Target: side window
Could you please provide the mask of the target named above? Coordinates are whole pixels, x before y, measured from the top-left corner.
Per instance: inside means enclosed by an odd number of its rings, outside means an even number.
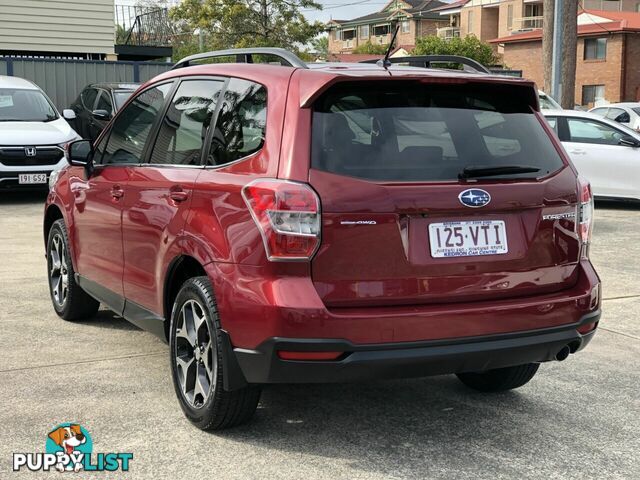
[[[113,112],[113,108],[111,99],[110,94],[106,91],[102,90],[100,93],[97,104],[95,110],[103,110],[107,111],[110,116]]]
[[[547,122],[550,126],[552,129],[556,131],[556,134],[558,131],[557,118],[555,117],[545,117]]]
[[[102,137],[98,143],[94,145],[94,155],[93,160],[94,164],[102,164],[102,160],[109,136],[109,132],[106,132]]]
[[[87,110],[92,111],[94,108],[95,101],[98,93],[96,89],[90,88],[86,88],[81,94],[81,100],[84,106]]]
[[[620,140],[624,135],[618,130],[599,122],[585,119],[573,118],[567,118],[571,142],[582,143],[587,143],[607,145],[618,145]]]
[[[169,83],[148,89],[140,94],[118,114],[112,126],[108,142],[102,160],[103,164],[135,164],[141,162],[146,141],[155,119],[161,111],[172,85]]]
[[[202,147],[218,100],[224,84],[220,81],[206,80],[188,80],[182,82],[177,90],[162,122],[158,136],[154,146],[151,160],[151,164],[200,165]]]
[[[224,165],[252,154],[260,150],[264,143],[266,129],[267,111],[267,92],[265,86],[244,80],[236,79],[231,79],[224,93],[220,110],[213,134],[211,146],[207,160],[207,165]]]
[[[607,116],[608,108],[596,108],[592,110],[589,112],[603,117]]]

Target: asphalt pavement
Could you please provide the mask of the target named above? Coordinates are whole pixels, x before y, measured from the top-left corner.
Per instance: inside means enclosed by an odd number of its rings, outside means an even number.
[[[592,259],[603,281],[603,316],[597,336],[584,351],[562,362],[544,364],[530,384],[514,392],[488,395],[468,390],[452,376],[343,385],[267,386],[252,424],[220,433],[203,433],[192,426],[182,415],[171,384],[167,345],[103,309],[95,319],[71,324],[56,317],[48,295],[42,231],[43,195],[0,193],[0,444],[0,478],[58,478],[60,473],[11,472],[13,452],[43,452],[48,431],[61,422],[78,422],[91,433],[95,452],[132,452],[131,470],[125,475],[85,472],[72,477],[79,478],[228,479],[350,479],[433,478],[640,479],[640,242],[640,204],[597,203]]]

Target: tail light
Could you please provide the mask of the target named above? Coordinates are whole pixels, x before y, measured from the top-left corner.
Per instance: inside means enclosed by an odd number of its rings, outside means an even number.
[[[261,233],[268,259],[272,261],[302,261],[311,259],[320,245],[320,204],[318,196],[312,188],[305,184],[282,180],[270,179],[258,179],[245,186],[242,191],[243,197]]]
[[[578,182],[579,194],[578,217],[578,232],[582,247],[581,254],[582,258],[588,259],[593,226],[594,201],[590,184],[584,178],[579,177]]]

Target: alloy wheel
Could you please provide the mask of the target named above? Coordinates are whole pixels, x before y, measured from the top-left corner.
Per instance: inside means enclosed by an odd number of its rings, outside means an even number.
[[[59,234],[55,234],[52,240],[49,255],[49,278],[51,290],[54,300],[59,307],[63,307],[67,298],[69,282],[69,275],[66,252],[63,237]]]
[[[210,394],[211,386],[216,377],[217,361],[214,342],[210,331],[205,309],[197,300],[188,300],[182,304],[177,320],[175,339],[175,364],[179,384],[184,398],[193,408],[199,408],[205,405]]]

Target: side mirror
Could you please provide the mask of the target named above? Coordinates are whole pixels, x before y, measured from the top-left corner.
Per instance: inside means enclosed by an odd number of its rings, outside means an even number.
[[[616,122],[621,123],[628,123],[630,122],[630,118],[629,114],[625,112],[626,113],[621,114],[617,117],[615,119]]]
[[[95,119],[102,120],[108,120],[112,117],[111,116],[108,111],[101,109],[96,110],[92,111],[92,115]]]
[[[70,109],[64,109],[63,112],[63,118],[67,120],[74,120],[76,119],[76,115],[74,110]]]
[[[634,148],[636,148],[640,147],[640,140],[638,140],[631,136],[624,136],[618,141],[619,145],[626,146]]]
[[[89,169],[92,167],[93,155],[93,146],[89,140],[78,140],[67,144],[67,161],[72,166],[80,166]]]

